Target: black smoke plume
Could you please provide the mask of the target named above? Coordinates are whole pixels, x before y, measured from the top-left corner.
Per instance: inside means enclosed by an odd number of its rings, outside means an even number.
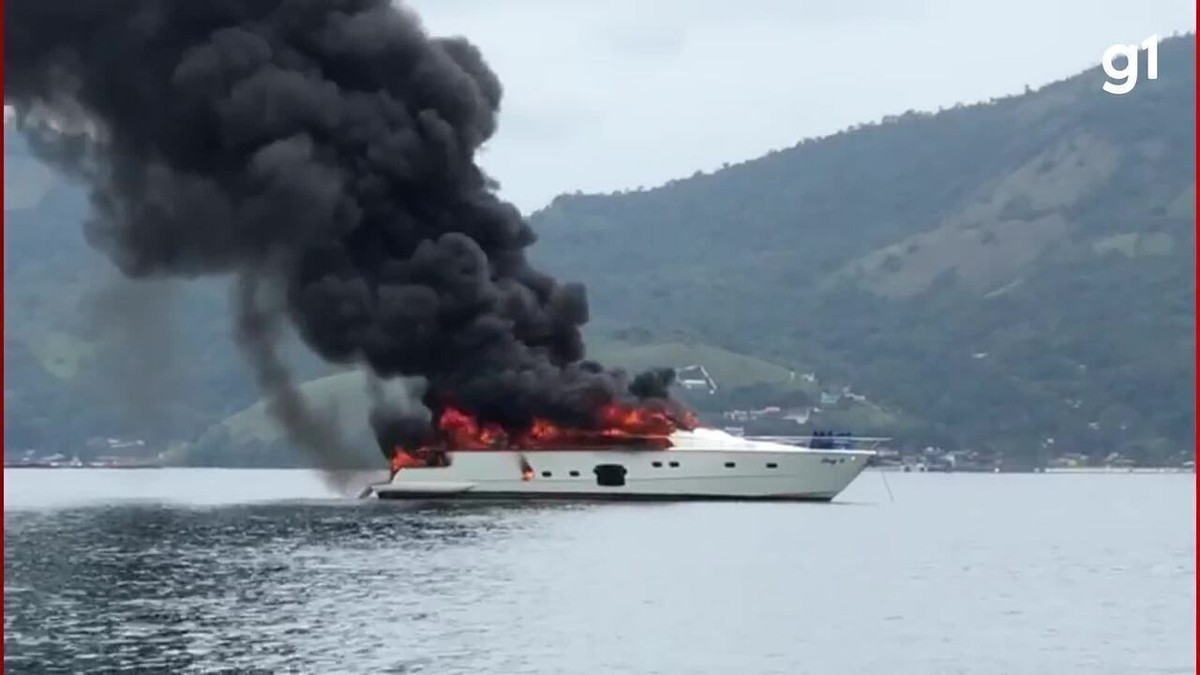
[[[232,274],[249,279],[273,278],[282,288],[284,312],[310,347],[331,363],[364,363],[377,377],[423,376],[428,384],[424,400],[434,412],[449,404],[512,430],[523,429],[537,417],[580,428],[596,424],[595,411],[606,402],[666,397],[670,378],[654,372],[633,380],[586,360],[580,327],[589,319],[584,287],[560,283],[529,265],[525,251],[536,237],[515,207],[497,198],[495,185],[476,163],[476,151],[496,132],[502,85],[474,46],[462,38],[430,38],[411,11],[384,0],[10,0],[5,6],[5,96],[46,158],[91,185],[95,215],[86,225],[87,237],[129,277],[140,278]],[[241,299],[239,335],[267,390],[279,401],[278,417],[294,434],[318,434],[271,349],[274,327],[246,298]],[[377,411],[371,419],[383,444],[417,442],[430,426]]]

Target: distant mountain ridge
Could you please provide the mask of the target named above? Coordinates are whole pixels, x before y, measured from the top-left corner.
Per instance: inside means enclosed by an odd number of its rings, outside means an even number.
[[[913,112],[771,153],[764,157],[648,190],[605,195],[564,195],[531,218],[541,240],[533,254],[553,271],[587,283],[595,314],[659,330],[685,330],[715,344],[810,369],[847,383],[924,421],[919,438],[952,446],[994,446],[1025,454],[1067,446],[1083,450],[1120,449],[1149,457],[1191,448],[1193,422],[1195,219],[1195,36],[1187,34],[1161,43],[1159,75],[1123,97],[1102,93],[1099,67],[1024,95],[927,114]]]

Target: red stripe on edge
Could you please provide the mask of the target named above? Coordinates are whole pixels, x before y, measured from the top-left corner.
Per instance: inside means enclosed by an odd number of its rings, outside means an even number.
[[[4,249],[5,235],[0,240],[0,264],[3,270],[0,274],[0,332],[5,335],[3,306],[5,294],[6,264],[7,260]],[[4,1],[0,0],[0,91],[3,91],[4,75]],[[0,603],[4,598],[4,586],[3,581],[4,571],[4,552],[0,550]],[[0,397],[0,432],[4,431],[5,412],[4,399]],[[0,231],[6,235],[6,212],[4,208],[0,208]],[[0,674],[4,669],[4,644],[0,642]],[[6,385],[3,361],[0,358],[0,385]],[[4,485],[4,480],[0,477],[0,499],[3,499]],[[0,152],[4,152],[6,144],[4,138],[0,136]],[[0,179],[4,178],[4,166],[6,162],[0,165]],[[4,534],[4,525],[0,521],[0,535]],[[4,199],[0,196],[0,206],[3,206]]]
[[[1200,339],[1196,339],[1200,330],[1196,330],[1200,325],[1200,269],[1196,269],[1197,277],[1193,290],[1196,314],[1194,318],[1194,347],[1196,351],[1196,357],[1193,362],[1193,377],[1196,390],[1196,396],[1193,401],[1194,411],[1200,400],[1200,378],[1197,374],[1197,362],[1200,362]],[[1200,447],[1200,427],[1197,423],[1197,417],[1200,417],[1200,412],[1193,416],[1195,439],[1193,451],[1195,460],[1200,460],[1200,456],[1197,452]],[[1200,620],[1193,624],[1197,630],[1197,640],[1193,643],[1196,650],[1193,671],[1200,662]],[[1200,133],[1196,133],[1196,147],[1197,153],[1194,157],[1193,172],[1193,180],[1196,181],[1196,157],[1200,157]],[[1196,577],[1193,575],[1193,613],[1197,614],[1196,599]],[[1196,201],[1193,219],[1200,211],[1200,192],[1193,195]],[[1196,503],[1197,515],[1194,526],[1200,523],[1200,503]],[[1200,471],[1194,474],[1197,481],[1197,488],[1200,492]],[[1197,99],[1200,99],[1200,82],[1196,82]],[[1193,40],[1198,35],[1195,24],[1193,30]],[[1200,69],[1200,57],[1198,57],[1195,65]],[[1195,538],[1194,543],[1193,559],[1196,559]],[[1200,128],[1200,118],[1197,118],[1197,128]],[[1198,114],[1194,103],[1193,115]]]

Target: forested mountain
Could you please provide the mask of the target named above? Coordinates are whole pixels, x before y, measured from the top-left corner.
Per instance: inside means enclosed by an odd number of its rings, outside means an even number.
[[[648,354],[707,361],[761,403],[784,393],[788,370],[817,373],[823,389],[848,385],[882,407],[892,432],[911,443],[1003,449],[1016,453],[1119,449],[1152,458],[1191,448],[1193,420],[1195,216],[1195,38],[1190,35],[1161,43],[1158,80],[1142,79],[1130,95],[1106,95],[1099,68],[1019,96],[927,114],[910,112],[656,188],[608,195],[565,195],[531,217],[540,237],[531,254],[546,269],[589,286],[597,355],[642,364]],[[125,289],[82,237],[86,195],[33,160],[19,138],[6,130],[5,279],[6,447],[74,451],[90,436],[134,435],[159,442],[223,438],[224,429],[254,426],[220,422],[255,402],[256,392],[231,339],[224,284],[220,280],[168,288]],[[333,371],[294,349],[291,360],[305,379]],[[144,331],[171,330],[171,350],[151,349],[137,337]]]
[[[228,315],[227,280],[147,285],[125,284],[106,259],[87,244],[82,225],[89,212],[86,190],[56,175],[37,161],[20,135],[5,129],[5,451],[25,449],[77,453],[91,437],[137,437],[160,446],[171,440],[191,440],[220,419],[256,402],[257,392],[232,339],[232,325]],[[290,353],[300,376],[309,378],[329,371],[292,344]]]
[[[1102,92],[1103,72],[1098,68],[1019,96],[927,114],[911,112],[821,139],[810,139],[764,157],[651,189],[614,194],[562,196],[532,218],[541,238],[534,255],[550,269],[588,284],[594,314],[659,331],[686,331],[701,340],[816,372],[823,378],[844,382],[919,421],[918,437],[934,444],[1002,447],[1014,451],[1119,449],[1150,456],[1191,448],[1194,412],[1195,146],[1195,37],[1190,35],[1162,42],[1158,80],[1141,79],[1135,91],[1121,97]]]

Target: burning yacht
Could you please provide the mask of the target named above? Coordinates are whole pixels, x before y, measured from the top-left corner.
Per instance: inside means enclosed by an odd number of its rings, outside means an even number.
[[[866,467],[877,439],[840,438],[842,448],[817,449],[799,439],[771,440],[741,437],[664,417],[662,413],[640,409],[612,410],[607,416],[617,422],[597,431],[564,430],[541,422],[521,438],[507,439],[496,428],[482,428],[469,417],[450,408],[438,424],[449,444],[408,451],[397,447],[392,455],[392,479],[370,488],[379,499],[405,499],[439,497],[482,498],[667,499],[716,499],[829,501],[846,488]],[[849,440],[869,447],[854,448]]]

